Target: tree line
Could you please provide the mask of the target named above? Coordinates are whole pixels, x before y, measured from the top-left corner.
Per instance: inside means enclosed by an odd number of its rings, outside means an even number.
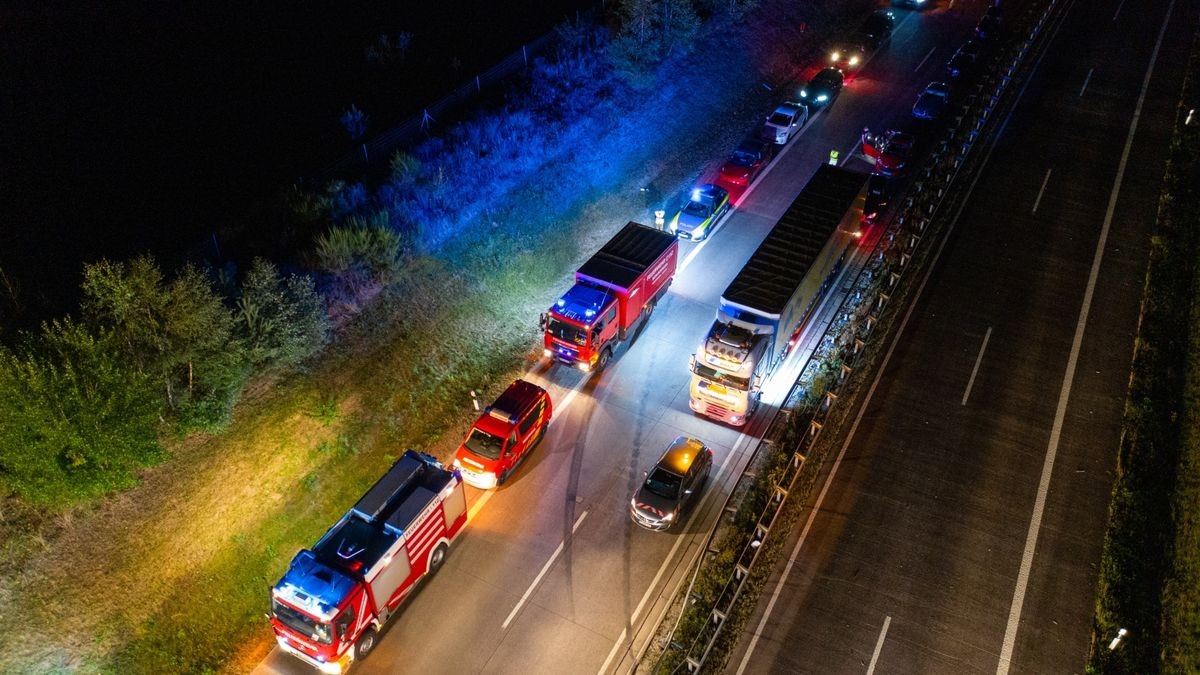
[[[267,260],[254,260],[233,298],[220,295],[209,275],[190,263],[169,278],[151,256],[142,256],[126,262],[102,261],[85,266],[79,316],[54,320],[0,348],[0,480],[11,493],[34,504],[64,505],[134,485],[137,471],[164,459],[159,434],[220,429],[229,419],[233,407],[253,374],[295,366],[324,346],[329,330],[323,301],[310,276],[283,274]]]

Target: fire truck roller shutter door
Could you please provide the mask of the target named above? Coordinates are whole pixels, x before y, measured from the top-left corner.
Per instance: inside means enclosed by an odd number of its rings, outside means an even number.
[[[461,483],[457,483],[451,492],[442,503],[442,507],[446,528],[449,530],[452,526],[466,510],[466,503],[465,492]]]

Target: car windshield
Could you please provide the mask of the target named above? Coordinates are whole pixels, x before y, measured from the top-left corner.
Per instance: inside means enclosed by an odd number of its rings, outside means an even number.
[[[587,340],[587,334],[584,329],[574,325],[555,318],[550,318],[547,324],[547,331],[551,336],[567,342],[582,346],[586,344]]]
[[[791,124],[793,117],[785,113],[775,112],[768,119],[768,123],[775,126],[784,127],[788,126]]]
[[[682,481],[681,477],[675,474],[665,470],[660,467],[656,467],[648,476],[644,484],[647,490],[659,496],[670,499],[678,498]]]
[[[743,378],[714,369],[697,362],[693,372],[706,380],[724,385],[738,390],[747,391],[749,388],[749,382],[748,378]]]
[[[757,160],[757,155],[747,152],[739,150],[734,153],[731,159],[731,162],[736,165],[746,167],[752,166]]]
[[[473,428],[471,432],[463,444],[469,451],[478,456],[489,459],[495,459],[499,458],[504,442],[502,438],[476,428]]]
[[[690,201],[683,207],[682,212],[686,215],[697,217],[706,217],[711,213],[711,209],[709,205],[698,201]]]
[[[818,88],[827,88],[835,85],[836,81],[836,75],[832,73],[823,72],[814,77],[809,87]]]
[[[272,607],[275,618],[291,629],[311,640],[325,645],[332,644],[332,632],[330,624],[319,621],[277,600],[272,597]]]

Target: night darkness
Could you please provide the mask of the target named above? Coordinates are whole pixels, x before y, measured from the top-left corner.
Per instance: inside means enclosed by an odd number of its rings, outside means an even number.
[[[18,287],[22,310],[15,318],[7,300],[0,304],[0,323],[24,325],[73,310],[83,262],[153,252],[169,270],[185,260],[213,257],[212,236],[220,245],[253,248],[279,226],[283,190],[299,177],[320,167],[352,147],[336,118],[353,103],[370,115],[369,133],[381,131],[589,3],[579,0],[346,3],[51,3],[20,1],[0,10],[0,76],[4,122],[0,127],[0,268]],[[379,35],[405,31],[414,35],[406,61],[389,69],[368,64],[363,52]],[[222,250],[222,258],[244,258],[261,251]]]

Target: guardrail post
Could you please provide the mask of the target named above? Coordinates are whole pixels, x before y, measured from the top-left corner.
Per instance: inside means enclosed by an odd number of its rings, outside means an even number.
[[[822,424],[814,420],[810,422],[809,435],[815,437],[819,432],[822,428]]]

